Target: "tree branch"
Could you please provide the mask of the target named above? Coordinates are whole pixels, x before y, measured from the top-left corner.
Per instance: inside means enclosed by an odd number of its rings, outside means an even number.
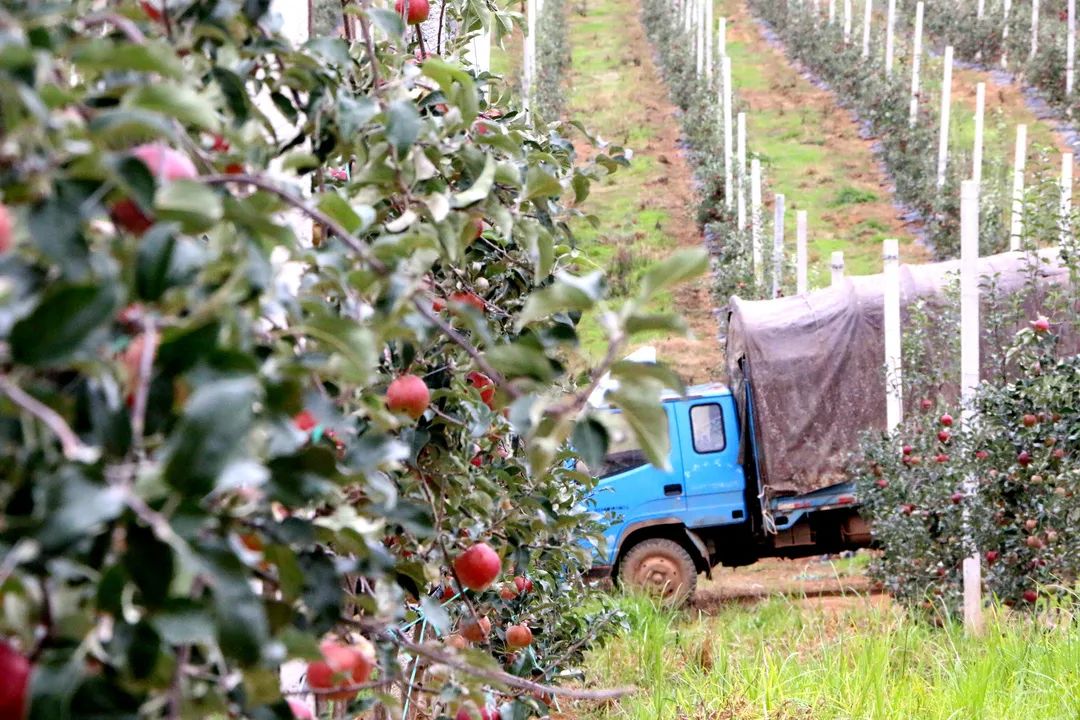
[[[133,43],[143,45],[146,41],[146,37],[135,23],[129,19],[116,13],[105,12],[90,15],[83,19],[83,25],[87,28],[110,24],[114,26],[119,30]]]
[[[59,440],[65,457],[69,460],[77,462],[94,462],[100,454],[98,450],[83,443],[59,413],[22,390],[6,375],[0,375],[0,390],[19,407],[42,422]]]
[[[373,86],[374,91],[377,93],[381,90],[381,81],[378,66],[378,60],[372,35],[369,21],[366,12],[369,6],[364,6],[358,16],[371,67]]]
[[[153,363],[156,353],[158,341],[158,335],[153,317],[147,316],[143,323],[143,344],[139,362],[131,421],[134,448],[137,452],[142,449],[149,388]]]

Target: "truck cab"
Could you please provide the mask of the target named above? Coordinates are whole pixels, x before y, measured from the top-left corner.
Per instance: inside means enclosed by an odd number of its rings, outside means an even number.
[[[869,531],[856,513],[852,485],[845,483],[802,495],[767,499],[757,476],[752,432],[743,432],[742,424],[752,424],[752,407],[742,417],[731,390],[720,383],[692,387],[684,395],[664,397],[663,401],[671,447],[667,470],[651,466],[617,409],[608,409],[605,418],[611,441],[602,467],[597,470],[598,485],[591,498],[593,509],[606,515],[611,523],[605,532],[606,550],[595,554],[594,574],[682,599],[692,593],[699,573],[709,575],[714,565],[744,566],[766,556],[805,556],[869,544]]]

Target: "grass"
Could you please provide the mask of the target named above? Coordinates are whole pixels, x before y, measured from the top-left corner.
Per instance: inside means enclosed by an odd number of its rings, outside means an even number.
[[[641,691],[606,708],[596,708],[579,716],[588,718],[790,720],[1066,720],[1080,717],[1080,627],[1074,619],[1050,629],[1045,623],[998,614],[991,618],[983,639],[970,638],[955,624],[938,629],[910,618],[891,604],[857,601],[844,609],[824,609],[786,598],[767,600],[752,606],[727,606],[711,616],[671,611],[639,597],[624,600],[631,628],[588,658],[589,684],[611,686],[634,683]]]

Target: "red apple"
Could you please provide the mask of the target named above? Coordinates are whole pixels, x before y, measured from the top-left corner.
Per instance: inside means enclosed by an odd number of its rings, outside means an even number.
[[[128,231],[135,235],[141,236],[153,225],[153,221],[131,198],[125,198],[116,202],[110,209],[110,217],[115,225]]]
[[[939,453],[939,454],[935,456],[935,461],[939,463],[945,463],[949,461],[949,456],[943,453]]]
[[[428,0],[408,0],[408,7],[407,24],[412,25],[421,23],[427,20],[430,12],[430,6]],[[395,11],[399,16],[403,14],[405,10],[405,0],[396,0],[395,5]]]
[[[1022,424],[1026,427],[1031,427],[1037,424],[1038,420],[1037,416],[1033,414],[1025,414],[1022,418]]]
[[[344,169],[335,168],[328,170],[327,175],[333,180],[341,182],[344,182],[348,180],[348,172]]]
[[[984,450],[979,450],[974,453],[977,460],[984,460],[989,457],[989,453]]]
[[[162,14],[160,9],[153,3],[149,0],[140,0],[140,6],[149,19],[155,22],[160,22],[162,19]]]
[[[518,593],[516,586],[510,583],[506,583],[500,587],[499,594],[500,598],[507,601],[513,600],[517,597]]]
[[[929,411],[933,406],[933,402],[929,399],[924,398],[920,402],[920,406],[923,411]]]
[[[532,591],[533,587],[533,582],[528,578],[519,575],[513,579],[519,593],[527,593]]]
[[[131,155],[141,160],[158,180],[171,181],[196,178],[198,173],[190,158],[178,151],[161,143],[151,143],[138,146],[131,151]]]
[[[1028,537],[1024,540],[1027,546],[1032,549],[1042,549],[1044,545],[1043,541],[1037,536],[1033,535]]]
[[[314,715],[309,707],[298,700],[290,698],[287,702],[295,720],[316,720]]]
[[[466,587],[475,591],[481,591],[487,588],[496,579],[502,568],[501,559],[495,551],[485,543],[481,542],[471,547],[454,560],[454,569],[460,582]]]
[[[0,254],[8,252],[12,246],[13,242],[13,223],[10,212],[4,204],[0,202]]]
[[[467,378],[468,382],[479,391],[482,401],[490,408],[494,408],[495,384],[486,374],[476,371],[468,373]]]
[[[219,134],[215,134],[213,137],[213,142],[211,148],[212,152],[223,153],[228,153],[231,147],[229,141]]]
[[[950,434],[948,430],[943,429],[937,433],[937,439],[942,443],[948,443],[950,439]]]
[[[479,238],[483,233],[485,228],[485,224],[482,218],[478,217],[473,218],[471,223],[474,231],[473,240]]]
[[[1047,317],[1043,316],[1039,316],[1036,320],[1030,322],[1035,332],[1040,333],[1044,333],[1050,331],[1050,323]]]
[[[964,497],[963,493],[959,492],[954,492],[951,496],[951,500],[953,504],[959,504],[963,501]]]
[[[997,560],[1000,555],[999,551],[995,550],[990,550],[985,553],[985,559],[988,564],[993,564]]]
[[[477,709],[475,705],[462,705],[458,710],[455,716],[455,720],[496,720],[497,716],[490,710],[486,707]]]
[[[422,415],[430,403],[430,391],[422,379],[416,375],[406,374],[395,379],[388,387],[386,397],[388,408],[394,412],[405,412],[415,420]]]
[[[902,448],[902,454],[906,456],[911,455],[913,451],[913,447],[909,445],[904,445]]]
[[[27,695],[31,671],[30,661],[5,641],[0,640],[0,718],[15,720],[20,720],[25,717],[28,709],[27,704]]]
[[[1034,603],[1038,600],[1038,595],[1036,591],[1028,589],[1024,591],[1022,595],[1024,601],[1030,603]]]
[[[881,478],[874,482],[878,488],[883,489],[887,488],[889,484],[888,480],[884,479],[885,478]]]
[[[1056,448],[1052,454],[1055,459],[1063,459],[1065,456],[1065,450],[1061,448]]]
[[[941,425],[948,427],[952,426],[953,422],[953,418],[950,414],[946,413],[941,416],[940,421]]]
[[[449,647],[460,650],[464,650],[468,645],[468,641],[461,635],[456,633],[450,635],[445,638],[444,643],[447,647]]]
[[[450,300],[455,303],[469,306],[481,312],[485,310],[485,301],[473,292],[455,292],[450,296]]]
[[[477,620],[467,620],[462,623],[459,629],[460,636],[471,642],[478,643],[485,642],[490,634],[491,630],[491,621],[486,617],[481,617]]]
[[[293,417],[293,423],[301,432],[310,432],[319,424],[310,411],[305,409]]]
[[[913,504],[907,503],[900,506],[901,513],[910,516],[914,512],[915,508]]]
[[[506,631],[506,642],[509,647],[514,648],[522,648],[527,647],[533,642],[533,635],[530,628],[523,624],[509,626]]]
[[[1032,461],[1031,455],[1026,451],[1021,451],[1017,457],[1017,462],[1023,467],[1030,465]]]
[[[365,683],[370,677],[375,665],[375,651],[370,642],[362,638],[350,647],[331,641],[325,641],[319,646],[324,660],[309,663],[307,674],[307,684],[314,690],[335,690]],[[357,693],[353,690],[343,690],[335,693],[319,693],[324,697],[334,700],[349,700]]]

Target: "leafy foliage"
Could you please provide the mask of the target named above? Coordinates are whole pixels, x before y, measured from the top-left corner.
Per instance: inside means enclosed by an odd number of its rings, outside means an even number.
[[[611,612],[567,609],[564,597],[587,597],[583,574],[599,527],[584,503],[593,479],[574,470],[568,441],[605,366],[580,378],[569,374],[582,312],[605,312],[613,358],[638,329],[664,320],[643,315],[642,304],[703,263],[699,255],[673,259],[678,268],[609,312],[601,276],[582,276],[574,263],[565,194],[584,198],[591,182],[620,167],[619,147],[579,166],[566,126],[527,124],[497,77],[478,77],[458,61],[467,36],[488,22],[508,27],[512,18],[494,5],[454,2],[450,14],[463,30],[440,56],[419,61],[396,15],[353,3],[359,39],[315,38],[298,48],[276,33],[266,3],[217,0],[123,3],[103,14],[91,0],[43,3],[26,0],[0,9],[0,91],[5,149],[0,152],[0,193],[15,222],[15,247],[0,256],[0,466],[2,634],[35,660],[30,718],[290,716],[277,679],[283,661],[317,659],[319,638],[353,642],[364,635],[378,645],[378,672],[350,707],[395,707],[408,696],[414,659],[440,678],[432,708],[451,713],[466,695],[483,702],[485,686],[518,718],[542,710],[525,678],[552,682],[606,629]],[[440,603],[454,556],[481,539],[499,551],[505,571],[529,576],[535,591],[507,601],[496,588]],[[422,614],[443,635],[477,613],[496,622],[491,642],[464,653],[412,642],[394,628]],[[632,367],[615,367],[627,404],[656,460],[666,455],[663,428],[648,425],[661,383]],[[406,372],[422,376],[431,404],[418,420],[388,410],[384,397],[389,382]],[[194,173],[153,172],[130,151],[145,142],[178,151],[194,163]],[[507,655],[501,630],[512,621],[531,625],[537,639],[529,649]],[[296,235],[314,221],[313,242]],[[486,374],[492,392],[469,373]]]

